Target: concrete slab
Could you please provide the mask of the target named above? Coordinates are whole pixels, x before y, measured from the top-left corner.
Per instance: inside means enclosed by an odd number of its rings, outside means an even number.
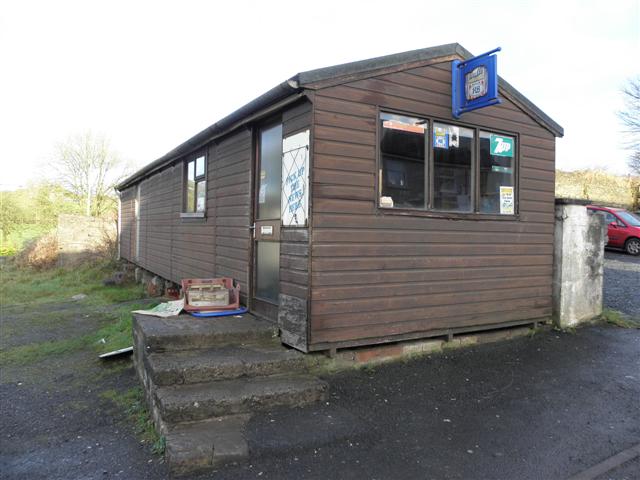
[[[222,380],[248,376],[270,375],[280,373],[293,372],[304,369],[308,362],[306,357],[300,352],[277,345],[244,344],[223,346],[213,349],[170,352],[152,353],[146,358],[147,370],[153,381],[157,386],[166,386],[170,385],[200,383],[216,380]]]
[[[248,457],[249,451],[248,444],[245,437],[245,428],[250,418],[249,414],[243,414],[209,419],[197,422],[184,423],[176,426],[166,435],[166,459],[173,475],[183,475],[203,472],[209,470],[213,467],[244,460]]]
[[[201,420],[205,418],[267,410],[274,407],[283,406],[293,407],[307,405],[325,398],[328,386],[325,382],[309,375],[275,375],[267,377],[244,378],[189,385],[182,385],[158,388],[154,394],[161,416],[165,422],[172,423]]]
[[[260,320],[249,314],[237,316],[210,318],[199,318],[184,314],[176,317],[161,318],[144,315],[134,314],[134,328],[137,334],[142,341],[147,352],[201,348],[205,348],[223,344],[275,339],[277,335],[277,326]]]

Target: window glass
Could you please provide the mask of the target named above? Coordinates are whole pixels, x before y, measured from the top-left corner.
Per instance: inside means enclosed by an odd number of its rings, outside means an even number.
[[[262,130],[260,138],[260,165],[258,199],[258,219],[280,219],[281,213],[281,182],[282,160],[282,125],[279,124],[268,129]]]
[[[205,173],[205,158],[206,157],[203,156],[199,157],[195,160],[195,176],[198,177],[203,176]]]
[[[187,179],[189,180],[193,180],[195,179],[194,172],[195,163],[196,162],[192,161],[188,163],[187,170]]]
[[[380,206],[403,208],[425,208],[425,154],[427,127],[427,121],[423,119],[386,113],[380,113],[381,137],[380,144],[382,175],[380,198]]]
[[[187,194],[186,197],[186,211],[190,213],[194,212],[195,198],[195,181],[188,179],[186,185]]]
[[[618,215],[626,222],[631,226],[640,227],[640,217],[636,215],[629,212],[623,211],[617,211]]]
[[[206,203],[206,181],[199,181],[196,185],[196,212],[205,212]]]
[[[434,188],[433,207],[438,210],[468,212],[473,210],[471,199],[471,176],[474,148],[474,131],[467,128],[439,123],[434,123],[432,136],[433,156],[433,184]]]
[[[480,131],[480,200],[479,211],[483,213],[504,214],[515,214],[514,200],[515,196],[514,187],[514,169],[515,141],[514,137]]]
[[[256,289],[255,293],[256,297],[267,300],[277,304],[279,299],[279,276],[280,254],[280,242],[257,241],[256,262],[257,262],[256,277]]]

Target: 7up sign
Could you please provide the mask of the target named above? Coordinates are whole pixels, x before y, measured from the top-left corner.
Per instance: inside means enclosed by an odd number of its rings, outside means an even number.
[[[512,157],[514,156],[514,140],[513,138],[500,135],[490,135],[490,154],[495,156]]]

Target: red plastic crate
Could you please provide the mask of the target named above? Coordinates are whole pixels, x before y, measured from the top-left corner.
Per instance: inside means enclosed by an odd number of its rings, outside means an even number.
[[[191,312],[196,312],[234,310],[239,308],[240,304],[240,284],[236,282],[231,278],[223,277],[224,278],[202,279],[183,279],[181,282],[185,301],[184,310]],[[189,305],[188,302],[189,295],[188,294],[190,288],[196,285],[221,285],[229,291],[229,304],[224,306],[199,306]]]

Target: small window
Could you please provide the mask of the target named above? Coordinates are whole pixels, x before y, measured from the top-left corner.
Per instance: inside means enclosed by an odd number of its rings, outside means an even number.
[[[436,210],[463,212],[469,212],[473,211],[471,192],[472,169],[474,153],[474,130],[447,124],[434,123],[433,133],[434,189],[433,205]]]
[[[187,162],[185,192],[185,200],[186,206],[185,211],[189,213],[204,212],[206,208],[206,161],[205,156],[200,156],[195,159]]]
[[[480,131],[480,213],[498,214],[513,213],[514,167],[514,159],[515,139],[512,137]]]
[[[381,204],[391,207],[402,208],[425,208],[425,172],[427,121],[423,119],[385,113],[381,113],[380,117],[381,125],[381,140],[380,145],[382,168],[381,195]]]

